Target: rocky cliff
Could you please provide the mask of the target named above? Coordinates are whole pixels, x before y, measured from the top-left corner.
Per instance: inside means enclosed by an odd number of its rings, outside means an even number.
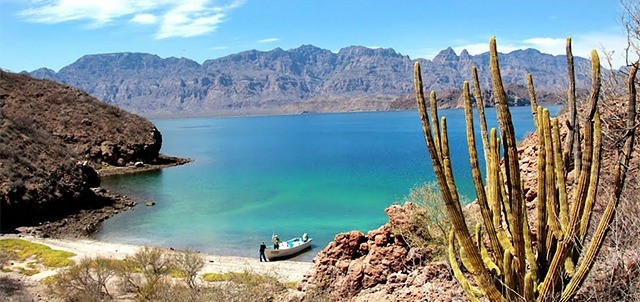
[[[39,69],[30,73],[34,77],[50,79],[78,87],[109,104],[143,115],[217,115],[261,113],[333,112],[338,111],[402,109],[406,107],[392,107],[391,102],[397,98],[412,93],[413,60],[390,49],[372,49],[360,46],[345,47],[336,53],[310,45],[304,45],[291,50],[247,51],[200,63],[184,58],[161,58],[155,55],[142,53],[120,53],[87,55],[57,72],[47,69]],[[564,56],[553,56],[530,49],[500,55],[504,82],[525,85],[525,74],[534,74],[537,90],[553,92],[566,83],[559,81],[566,72],[566,60]],[[425,89],[438,91],[460,89],[463,81],[469,79],[471,66],[477,65],[481,78],[488,78],[488,53],[472,56],[465,51],[458,55],[449,47],[431,60],[421,59]],[[517,90],[521,103],[528,103],[527,91]],[[578,77],[578,87],[586,87],[586,78]],[[576,58],[576,65],[586,64],[586,59]]]
[[[149,121],[99,101],[79,89],[45,80],[37,80],[27,76],[0,71],[0,203],[2,207],[2,229],[17,224],[28,224],[51,219],[81,208],[99,207],[108,201],[97,195],[90,188],[99,186],[100,180],[92,166],[105,164],[122,165],[135,161],[152,162],[157,159],[161,145],[161,135]]]

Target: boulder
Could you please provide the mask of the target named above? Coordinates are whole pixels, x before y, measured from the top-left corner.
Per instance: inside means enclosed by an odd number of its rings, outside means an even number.
[[[313,260],[314,266],[298,284],[298,289],[305,292],[329,292],[339,298],[354,301],[420,301],[424,300],[435,301],[465,300],[463,291],[449,272],[448,265],[444,262],[427,263],[429,250],[410,247],[401,235],[394,234],[392,230],[401,226],[406,228],[410,226],[410,212],[414,204],[407,203],[403,206],[393,205],[385,210],[389,218],[389,222],[377,229],[369,231],[366,235],[358,231],[338,234]]]

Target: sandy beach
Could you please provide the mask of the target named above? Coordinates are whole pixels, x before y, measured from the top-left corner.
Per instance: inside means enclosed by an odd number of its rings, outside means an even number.
[[[300,281],[308,270],[312,267],[312,263],[308,262],[287,261],[261,262],[256,258],[239,257],[229,256],[221,256],[206,254],[202,254],[206,263],[200,273],[211,273],[242,272],[246,271],[261,274],[268,274],[276,277],[285,282],[292,281]],[[76,261],[86,257],[104,257],[118,259],[122,259],[135,253],[143,246],[132,245],[106,242],[87,239],[61,239],[41,238],[30,236],[9,235],[3,234],[0,239],[11,238],[18,238],[46,245],[54,249],[67,251],[77,254],[72,259]],[[57,272],[56,271],[44,271],[31,277],[34,279],[39,280]]]

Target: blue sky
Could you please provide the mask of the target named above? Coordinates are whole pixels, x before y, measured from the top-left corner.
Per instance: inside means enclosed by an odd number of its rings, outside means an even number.
[[[516,49],[535,48],[550,54],[563,54],[565,39],[570,34],[573,39],[574,55],[587,56],[591,48],[613,50],[616,66],[624,64],[622,54],[626,41],[620,20],[621,9],[618,0],[545,0],[429,1],[335,0],[312,1],[292,0],[241,0],[235,1],[189,0],[175,1],[161,0],[0,0],[0,67],[13,71],[33,70],[43,66],[57,71],[86,54],[121,52],[143,52],[156,54],[162,57],[186,57],[198,62],[252,49],[269,50],[279,47],[286,50],[309,44],[334,51],[353,45],[390,48],[410,57],[431,59],[441,50],[451,46],[459,54],[463,48],[474,54],[487,51],[489,37],[496,35],[500,52],[509,52]]]

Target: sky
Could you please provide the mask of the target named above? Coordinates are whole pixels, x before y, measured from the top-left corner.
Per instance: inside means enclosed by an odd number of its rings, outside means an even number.
[[[487,0],[483,1],[397,0],[233,0],[227,1],[203,0],[0,0],[0,68],[16,72],[46,67],[56,71],[87,54],[122,52],[140,52],[156,54],[162,57],[185,57],[199,62],[253,49],[267,51],[278,47],[286,50],[309,44],[336,52],[345,47],[359,45],[374,48],[392,48],[397,52],[410,57],[431,59],[441,50],[451,46],[458,54],[465,48],[473,55],[488,51],[489,38],[496,35],[499,52],[507,53],[517,49],[535,48],[545,53],[557,55],[565,53],[565,38],[572,36],[574,55],[588,57],[590,49],[613,51],[614,67],[624,65],[624,51],[626,39],[621,21],[621,8],[619,0]]]

